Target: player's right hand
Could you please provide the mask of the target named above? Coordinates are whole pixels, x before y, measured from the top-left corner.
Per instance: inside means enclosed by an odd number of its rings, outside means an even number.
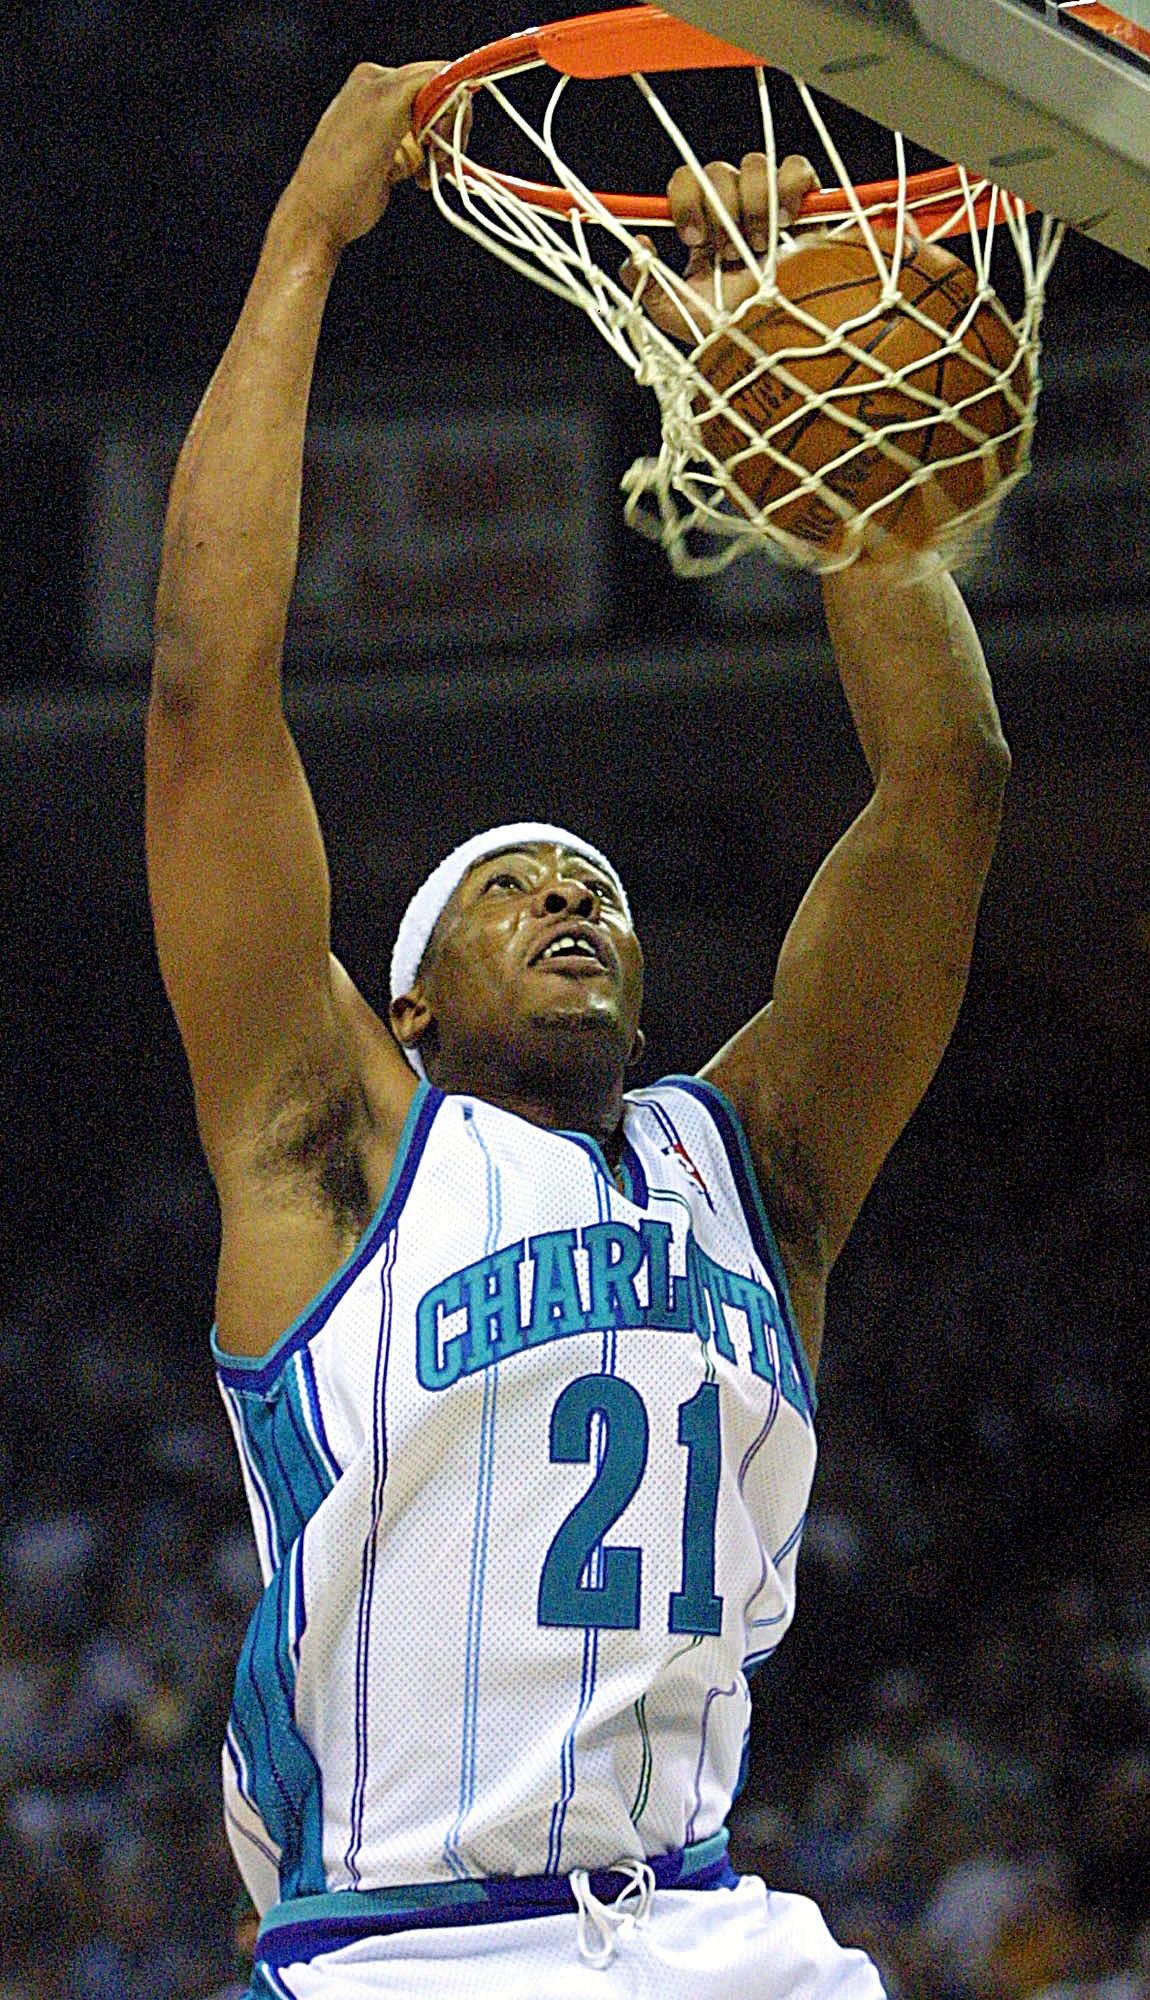
[[[411,109],[421,88],[446,65],[441,62],[421,62],[390,68],[370,63],[359,63],[324,114],[303,153],[287,194],[302,206],[326,236],[337,254],[376,225],[386,208],[393,185],[420,172],[423,158],[412,134]]]
[[[695,325],[713,315],[719,301],[729,313],[759,289],[761,270],[743,260],[691,167],[683,165],[673,174],[667,188],[672,220],[689,257],[683,274],[672,274],[665,287],[648,279],[641,260],[630,256],[620,271],[621,281],[633,290],[650,318],[673,338],[695,339]],[[770,171],[767,156],[759,151],[746,154],[738,168],[725,161],[710,162],[704,170],[706,179],[740,231],[754,259],[764,257],[770,246]],[[779,165],[776,184],[777,222],[782,247],[806,196],[819,189],[818,174],[809,160],[798,154],[786,156]],[[641,249],[655,253],[649,236],[637,237]]]

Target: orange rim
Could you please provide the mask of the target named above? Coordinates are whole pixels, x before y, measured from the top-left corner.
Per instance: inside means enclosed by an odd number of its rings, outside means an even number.
[[[1096,0],[1070,0],[1060,11],[1072,26],[1078,26],[1105,40],[1117,42],[1144,61],[1150,63],[1150,28],[1144,27]]]
[[[413,106],[413,129],[421,141],[461,86],[477,87],[532,64],[544,64],[564,76],[588,79],[689,69],[771,67],[767,60],[716,39],[653,6],[644,5],[542,25],[487,44],[452,63],[422,89]],[[925,236],[969,234],[972,219],[962,195],[959,167],[943,166],[906,178],[906,201]],[[582,204],[567,189],[479,169],[469,174],[467,161],[463,172],[478,185],[492,182],[528,205],[564,217],[581,210]],[[616,219],[655,224],[671,222],[669,203],[665,197],[596,190],[595,201]],[[842,218],[850,212],[841,186],[815,192],[804,199],[799,218],[804,224]],[[854,192],[868,215],[898,208],[898,181],[890,179],[859,185]],[[980,229],[987,227],[994,207],[1006,198],[987,185],[973,204],[973,219]]]

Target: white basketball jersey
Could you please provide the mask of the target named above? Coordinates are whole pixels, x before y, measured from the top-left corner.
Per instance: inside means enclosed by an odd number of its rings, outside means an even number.
[[[547,1131],[479,1100],[419,1086],[384,1199],[355,1253],[264,1359],[215,1358],[239,1450],[266,1584],[241,1655],[224,1755],[226,1812],[234,1853],[258,1909],[308,1898],[505,1876],[553,1876],[689,1847],[720,1831],[737,1785],[750,1721],[746,1670],[772,1653],[793,1615],[795,1566],[814,1468],[813,1396],[742,1133],[729,1103],[711,1087],[684,1077],[629,1096],[619,1187],[592,1140]]]

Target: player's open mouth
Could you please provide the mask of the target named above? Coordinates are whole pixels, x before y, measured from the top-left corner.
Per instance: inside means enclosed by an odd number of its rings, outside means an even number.
[[[532,966],[542,966],[551,971],[576,974],[607,969],[606,951],[592,935],[580,928],[563,930],[551,939],[530,961]]]

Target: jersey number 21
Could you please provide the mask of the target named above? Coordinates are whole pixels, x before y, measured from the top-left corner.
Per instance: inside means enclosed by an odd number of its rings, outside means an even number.
[[[648,1454],[649,1424],[646,1407],[636,1388],[621,1378],[590,1374],[571,1381],[555,1401],[550,1423],[550,1456],[553,1463],[591,1463],[593,1418],[599,1416],[605,1441],[594,1480],[556,1532],[541,1571],[538,1599],[538,1623],[547,1626],[637,1629],[640,1623],[642,1550],[632,1546],[601,1548],[602,1539],[632,1500],[643,1478]],[[715,1532],[720,1466],[719,1385],[706,1381],[678,1410],[678,1440],[688,1453],[683,1521],[681,1588],[668,1595],[668,1631],[693,1635],[720,1633],[723,1601],[714,1590]],[[600,1557],[596,1582],[585,1581],[597,1549]]]

